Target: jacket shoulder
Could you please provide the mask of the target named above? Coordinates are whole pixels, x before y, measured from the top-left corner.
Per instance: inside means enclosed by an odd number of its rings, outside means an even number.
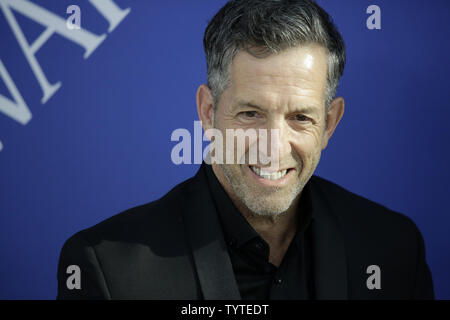
[[[349,273],[354,274],[361,274],[361,266],[367,266],[375,263],[382,267],[386,293],[385,298],[430,299],[434,299],[433,285],[430,271],[425,259],[425,248],[423,236],[414,221],[404,214],[392,210],[382,205],[347,190],[328,180],[315,176],[311,179],[316,191],[322,195],[321,199],[327,202],[332,212],[338,217],[346,245]],[[365,297],[367,293],[364,280],[350,282],[353,296]]]
[[[388,223],[400,226],[409,227],[415,227],[415,225],[411,218],[402,213],[390,209],[383,205],[352,192],[337,184],[321,177],[313,176],[311,179],[313,184],[326,199],[334,212],[342,219],[355,219],[352,221],[366,221],[372,224],[377,222],[383,224]]]
[[[58,268],[58,298],[65,299],[107,299],[111,298],[116,299],[130,298],[141,299],[162,299],[176,297],[187,299],[192,299],[198,295],[194,274],[194,270],[189,257],[189,247],[185,240],[186,236],[183,223],[179,218],[183,210],[186,188],[191,184],[188,180],[176,186],[160,199],[132,208],[117,214],[93,226],[76,233],[65,242],[61,250]],[[78,265],[83,275],[84,283],[81,290],[66,290],[66,268],[71,265]],[[172,287],[178,288],[175,292],[169,289]],[[150,272],[144,270],[155,270]]]
[[[319,195],[328,205],[331,212],[337,217],[348,247],[353,252],[360,252],[360,255],[377,252],[381,255],[386,256],[388,255],[401,257],[413,262],[419,249],[420,241],[424,241],[418,228],[411,218],[402,213],[394,211],[380,204],[349,191],[342,187],[325,179],[318,177],[314,177],[313,183]]]
[[[82,239],[92,244],[98,243],[104,239],[111,240],[121,240],[125,241],[134,240],[138,240],[141,238],[148,238],[150,233],[155,237],[159,234],[165,234],[165,238],[180,230],[175,226],[180,225],[180,218],[183,207],[183,201],[185,193],[191,182],[192,178],[182,182],[174,187],[159,199],[140,205],[130,208],[114,215],[92,226],[77,232],[70,237],[66,242],[66,244],[73,241],[78,242]]]

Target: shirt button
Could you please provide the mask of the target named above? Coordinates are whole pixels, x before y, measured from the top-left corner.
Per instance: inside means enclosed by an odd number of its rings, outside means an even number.
[[[283,281],[282,278],[280,278],[276,277],[274,280],[275,284],[279,285],[282,284]]]

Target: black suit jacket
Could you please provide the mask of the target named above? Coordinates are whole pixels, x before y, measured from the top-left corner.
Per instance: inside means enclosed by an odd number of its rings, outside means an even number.
[[[127,210],[83,231],[77,233],[67,240],[61,251],[58,269],[58,299],[241,299],[216,211],[202,166],[194,177],[178,185],[159,200]],[[316,299],[434,299],[431,275],[425,260],[425,252],[423,239],[418,229],[411,219],[352,193],[324,179],[313,176],[308,183],[311,192],[314,217],[312,224],[313,275]],[[70,274],[66,269],[71,265],[78,265],[81,271],[81,289],[68,290],[66,282]],[[368,274],[366,268],[373,264],[380,268],[381,289],[369,289],[367,285]]]

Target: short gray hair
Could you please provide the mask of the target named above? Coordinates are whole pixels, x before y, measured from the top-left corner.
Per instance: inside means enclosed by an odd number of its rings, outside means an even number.
[[[344,41],[329,15],[312,0],[231,0],[217,13],[209,23],[205,32],[203,42],[207,63],[207,79],[216,107],[221,94],[227,87],[229,83],[229,71],[232,60],[239,51],[244,50],[253,56],[262,58],[302,44],[316,43],[324,47],[328,54],[328,67],[326,97],[326,105],[327,109],[335,96],[340,78],[343,73],[346,58]]]

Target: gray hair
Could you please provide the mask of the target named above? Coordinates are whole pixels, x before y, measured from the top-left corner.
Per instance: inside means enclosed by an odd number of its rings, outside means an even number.
[[[302,44],[316,43],[326,48],[328,55],[328,66],[326,96],[326,110],[336,94],[339,80],[343,73],[345,62],[345,44],[330,16],[312,0],[231,0],[217,13],[209,23],[205,32],[203,42],[207,63],[207,79],[216,107],[221,94],[227,87],[229,83],[229,71],[232,60],[239,51],[244,50],[255,57],[262,58]]]

